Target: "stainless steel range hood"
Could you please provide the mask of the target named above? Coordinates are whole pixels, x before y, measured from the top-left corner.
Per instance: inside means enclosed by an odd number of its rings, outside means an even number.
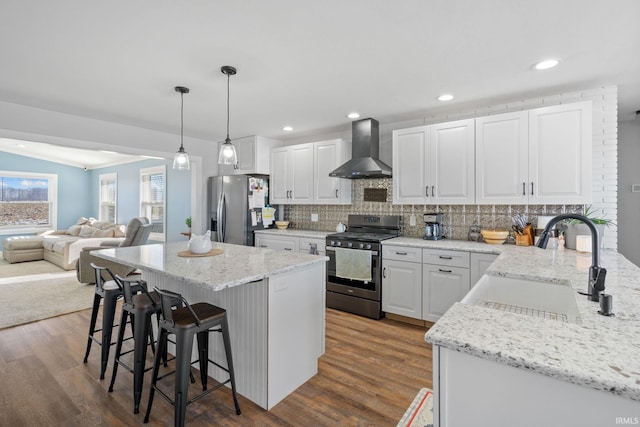
[[[374,178],[388,178],[392,176],[392,168],[378,158],[379,150],[379,124],[377,120],[370,118],[352,122],[352,159],[328,174],[328,176],[353,179]]]

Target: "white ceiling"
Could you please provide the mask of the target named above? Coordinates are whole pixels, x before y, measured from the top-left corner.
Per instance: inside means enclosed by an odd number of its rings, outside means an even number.
[[[226,122],[226,77],[218,71],[223,64],[237,67],[239,73],[231,79],[231,138],[254,134],[284,139],[315,132],[348,129],[350,121],[345,115],[352,111],[380,120],[381,124],[540,96],[606,85],[618,85],[619,119],[631,119],[640,106],[640,0],[554,0],[326,0],[314,2],[295,0],[253,0],[231,1],[201,0],[117,0],[98,2],[82,0],[3,0],[0,4],[0,58],[0,100],[175,133],[180,133],[180,95],[173,90],[176,85],[188,86],[192,92],[184,96],[184,134],[216,141],[224,139]],[[561,58],[560,67],[542,72],[531,71],[532,64],[547,57]],[[444,92],[454,94],[455,99],[445,104],[435,99]],[[293,133],[282,132],[284,124],[294,127]]]

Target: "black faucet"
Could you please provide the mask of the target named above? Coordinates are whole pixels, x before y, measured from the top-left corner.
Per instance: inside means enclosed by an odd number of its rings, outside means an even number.
[[[600,237],[597,229],[592,221],[583,215],[575,214],[561,214],[551,219],[540,236],[537,245],[540,248],[546,248],[549,238],[550,230],[560,221],[567,219],[576,219],[586,224],[590,230],[592,235],[592,264],[589,271],[589,276],[588,289],[587,294],[590,301],[599,301],[599,294],[605,290],[605,285],[606,269],[600,266]]]

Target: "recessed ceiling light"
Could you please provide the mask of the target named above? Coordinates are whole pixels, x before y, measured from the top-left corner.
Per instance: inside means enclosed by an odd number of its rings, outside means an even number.
[[[360,117],[360,114],[356,112],[352,112],[347,115],[348,118],[352,119],[356,119]]]
[[[534,69],[537,70],[544,70],[552,68],[558,65],[559,64],[559,60],[555,59],[549,59],[538,62],[534,65]]]
[[[104,150],[97,150],[100,152],[108,154],[118,154],[114,151]]]
[[[290,126],[285,126],[284,125],[283,130],[288,132],[293,131],[293,128]]]
[[[21,148],[25,148],[25,145],[23,144],[17,144],[17,147]]]
[[[444,95],[440,95],[437,99],[440,101],[448,101],[453,99],[454,98],[453,95],[449,94],[442,94]]]

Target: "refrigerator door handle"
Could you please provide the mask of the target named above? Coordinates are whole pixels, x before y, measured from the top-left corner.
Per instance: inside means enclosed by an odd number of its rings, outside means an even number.
[[[224,197],[224,193],[221,193],[220,198],[218,203],[217,214],[218,219],[217,236],[217,242],[224,242],[224,237],[225,219],[223,215],[224,209],[223,204],[224,206],[225,201]]]

